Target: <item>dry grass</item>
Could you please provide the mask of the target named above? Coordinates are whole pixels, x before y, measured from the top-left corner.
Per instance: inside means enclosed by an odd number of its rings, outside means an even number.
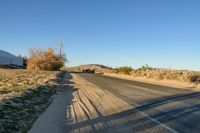
[[[50,97],[55,93],[54,86],[54,82],[56,83],[58,76],[62,76],[58,73],[60,72],[44,71],[33,71],[14,69],[0,69],[0,132],[3,133],[11,132],[14,133],[22,132],[27,132],[32,125],[33,123],[39,115],[43,112],[50,102]]]
[[[199,72],[187,71],[174,70],[160,69],[153,68],[143,69],[140,68],[140,69],[133,70],[131,73],[132,76],[137,77],[143,77],[151,79],[160,80],[168,80],[184,82],[196,83],[200,83],[200,74]]]
[[[127,66],[122,66],[124,67],[121,67],[114,69],[118,72],[116,73],[123,74],[130,75],[131,71],[132,73],[132,68]]]
[[[145,65],[138,69],[133,69],[129,67],[119,67],[122,69],[118,69],[121,73],[128,74],[134,77],[140,77],[152,79],[157,80],[167,80],[183,82],[199,84],[200,82],[200,72],[191,71],[181,70],[177,70],[161,69],[149,67],[148,65]]]
[[[125,67],[127,66],[117,68],[113,68],[100,65],[92,64],[88,64],[90,65],[83,65],[75,67],[67,67],[62,69],[71,72],[85,72],[85,70],[89,71],[90,70],[96,72],[94,73],[111,74],[124,74],[129,75],[135,77],[140,77],[157,80],[166,80],[177,81],[185,83],[190,83],[199,84],[200,82],[200,72],[190,71],[173,70],[165,69],[152,68],[147,65],[145,65],[138,69],[134,69],[130,67]]]
[[[134,69],[130,67],[123,67],[115,68],[107,67],[100,65],[92,64],[88,64],[90,65],[83,65],[75,67],[67,67],[62,70],[65,70],[71,72],[86,72],[83,70],[91,70],[95,72],[96,73],[102,73],[107,74],[111,73],[118,74],[123,74],[130,75],[134,77],[141,77],[158,80],[165,80],[178,81],[186,83],[192,83],[199,84],[200,82],[200,72],[190,71],[172,70],[166,69],[162,69],[152,68],[147,65],[145,65],[138,69]]]
[[[21,92],[26,90],[27,88],[35,86],[44,84],[46,82],[50,79],[55,78],[58,73],[59,72],[43,71],[31,71],[20,69],[0,69],[0,98],[1,96],[1,95],[13,92]]]

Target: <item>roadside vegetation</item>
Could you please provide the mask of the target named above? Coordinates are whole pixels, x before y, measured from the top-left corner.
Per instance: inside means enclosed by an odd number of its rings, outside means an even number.
[[[160,80],[166,80],[177,81],[187,83],[199,84],[200,82],[200,72],[193,71],[179,70],[164,69],[158,68],[154,68],[147,65],[143,65],[143,66],[137,69],[127,66],[117,67],[119,68],[113,68],[100,65],[90,64],[88,65],[83,65],[75,67],[67,67],[63,68],[63,70],[71,72],[84,72],[85,69],[90,70],[96,70],[93,72],[97,73],[112,74],[120,74],[129,75],[133,77],[141,77],[149,79]]]
[[[178,70],[162,69],[149,67],[147,64],[146,66],[144,66],[138,69],[133,70],[131,73],[132,76],[137,77],[143,77],[151,79],[160,80],[168,80],[184,82],[192,83],[196,83],[196,84],[200,83],[200,73],[198,72],[192,71]]]
[[[18,57],[21,61],[22,59],[23,65],[23,67],[21,68],[26,69],[27,67],[28,57],[26,56],[19,55]]]
[[[48,50],[36,49],[30,49],[30,57],[28,58],[27,69],[30,70],[47,70],[51,71],[60,70],[60,68],[62,68],[65,64],[65,63],[67,60],[65,56],[66,55],[61,53],[57,54],[55,53],[54,49],[50,48],[46,49]]]
[[[117,73],[127,74],[132,76],[135,77],[142,77],[150,79],[161,80],[168,80],[175,81],[186,82],[190,83],[199,84],[200,82],[200,72],[190,71],[182,70],[178,70],[162,69],[149,67],[148,65],[145,65],[140,68],[136,69],[130,68],[132,67],[123,67],[117,68]]]
[[[131,68],[133,67],[124,66],[123,67],[115,68],[117,72],[117,73],[130,75],[133,69]]]
[[[60,68],[64,66],[67,61],[65,54],[62,52],[63,44],[60,44],[60,49],[58,53],[55,52],[53,48],[43,49],[30,49],[30,56],[28,57],[19,55],[18,58],[23,61],[23,69],[9,69],[11,67],[4,67],[0,69],[0,133],[26,133],[31,127],[34,122],[37,118],[46,108],[49,104],[51,100],[51,96],[55,94],[55,88],[58,87],[58,83],[63,76],[63,72],[59,72]],[[3,68],[8,68],[4,70]]]
[[[3,133],[13,133],[18,132],[23,133],[27,132],[32,125],[33,123],[36,119],[44,110],[50,102],[50,98],[55,92],[55,86],[56,86],[60,76],[63,75],[59,72],[53,71],[31,71],[19,69],[0,69],[0,132]]]
[[[161,80],[166,80],[177,81],[190,83],[199,84],[200,82],[200,72],[193,71],[181,70],[172,70],[168,69],[154,68],[147,66],[149,65],[145,65],[137,69],[134,69],[130,67],[125,66],[117,68],[114,69],[117,70],[113,73],[129,75],[135,77],[141,77],[150,79]]]

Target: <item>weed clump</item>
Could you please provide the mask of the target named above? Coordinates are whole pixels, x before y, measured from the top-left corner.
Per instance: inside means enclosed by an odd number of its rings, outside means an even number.
[[[130,75],[133,69],[131,68],[133,67],[124,66],[122,67],[116,68],[117,73],[124,73],[122,74]]]

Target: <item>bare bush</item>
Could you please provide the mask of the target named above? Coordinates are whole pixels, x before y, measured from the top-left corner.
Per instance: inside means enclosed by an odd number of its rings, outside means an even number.
[[[37,49],[30,49],[30,56],[28,60],[28,63],[27,68],[30,70],[60,70],[60,68],[64,66],[65,62],[67,61],[65,55],[63,54],[56,54],[52,48],[48,48],[47,50]]]
[[[26,56],[19,55],[18,58],[23,61],[23,68],[26,68],[27,66],[28,57]]]

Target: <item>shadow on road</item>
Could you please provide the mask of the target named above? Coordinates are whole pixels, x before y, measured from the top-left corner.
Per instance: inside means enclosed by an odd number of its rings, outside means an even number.
[[[200,119],[200,103],[198,102],[200,98],[200,92],[193,92],[185,94],[179,94],[168,96],[163,97],[148,101],[144,104],[140,106],[136,106],[132,108],[119,113],[117,113],[110,115],[106,115],[101,112],[97,106],[90,101],[89,101],[91,105],[95,110],[97,118],[91,117],[93,112],[89,112],[87,105],[84,105],[84,101],[81,101],[81,98],[77,98],[80,100],[77,102],[81,103],[84,108],[80,106],[79,110],[83,110],[82,114],[77,114],[74,111],[74,104],[78,101],[73,101],[75,92],[77,97],[82,97],[79,94],[78,88],[74,87],[75,83],[71,81],[72,77],[71,73],[66,73],[58,85],[57,91],[57,95],[47,110],[38,119],[29,133],[42,133],[46,132],[51,133],[76,132],[92,132],[110,133],[121,132],[153,132],[157,131],[164,132],[170,132],[170,130],[165,127],[162,127],[158,122],[165,124],[167,126],[179,132],[196,132],[200,131],[199,123]],[[86,120],[81,121],[79,118],[83,116],[80,115],[85,115]],[[152,121],[153,119],[159,122]],[[146,113],[148,117],[144,115]],[[165,129],[157,130],[161,128]]]
[[[12,92],[10,92],[11,89],[5,89],[9,91],[6,91],[0,92],[0,95],[7,94],[11,94],[11,95],[0,101],[0,131],[1,133],[20,132],[28,132],[28,131],[32,126],[35,121],[46,109],[49,106],[51,97],[55,94],[56,90],[55,88],[60,84],[64,84],[60,79],[61,74],[60,72],[55,79],[51,79],[44,84],[35,86],[28,89],[23,90],[17,89]],[[69,92],[69,100],[71,94]],[[70,75],[69,78],[71,78]]]
[[[39,118],[36,121],[29,132],[30,133],[62,133],[66,130],[66,126],[68,121],[68,118],[70,118],[71,110],[71,106],[73,102],[73,93],[77,91],[77,87],[76,89],[73,85],[74,83],[70,80],[72,79],[72,75],[69,73],[64,73],[62,74],[60,79],[57,83],[54,89],[56,90],[56,95],[53,96],[53,98],[52,102],[43,114],[41,114]],[[66,120],[67,118],[67,122]]]
[[[89,132],[97,132],[95,131],[102,132],[116,132],[114,131],[122,132],[127,130],[124,128],[128,128],[133,132],[140,132],[145,131],[149,129],[157,128],[159,125],[158,123],[154,122],[140,113],[141,112],[143,112],[152,118],[178,131],[183,132],[196,132],[200,131],[199,123],[200,113],[200,104],[196,101],[200,99],[200,92],[192,92],[194,93],[186,94],[179,94],[165,97],[156,99],[152,101],[149,101],[148,103],[141,106],[138,106],[128,110],[118,113],[107,116],[103,116],[100,112],[98,117],[94,119],[90,119],[70,125],[68,125],[68,130],[69,132],[73,132],[74,130],[78,130],[82,128],[91,127],[93,127],[91,131]],[[94,125],[100,124],[100,123],[104,125],[100,129],[99,127],[95,129],[93,128],[97,127]]]

